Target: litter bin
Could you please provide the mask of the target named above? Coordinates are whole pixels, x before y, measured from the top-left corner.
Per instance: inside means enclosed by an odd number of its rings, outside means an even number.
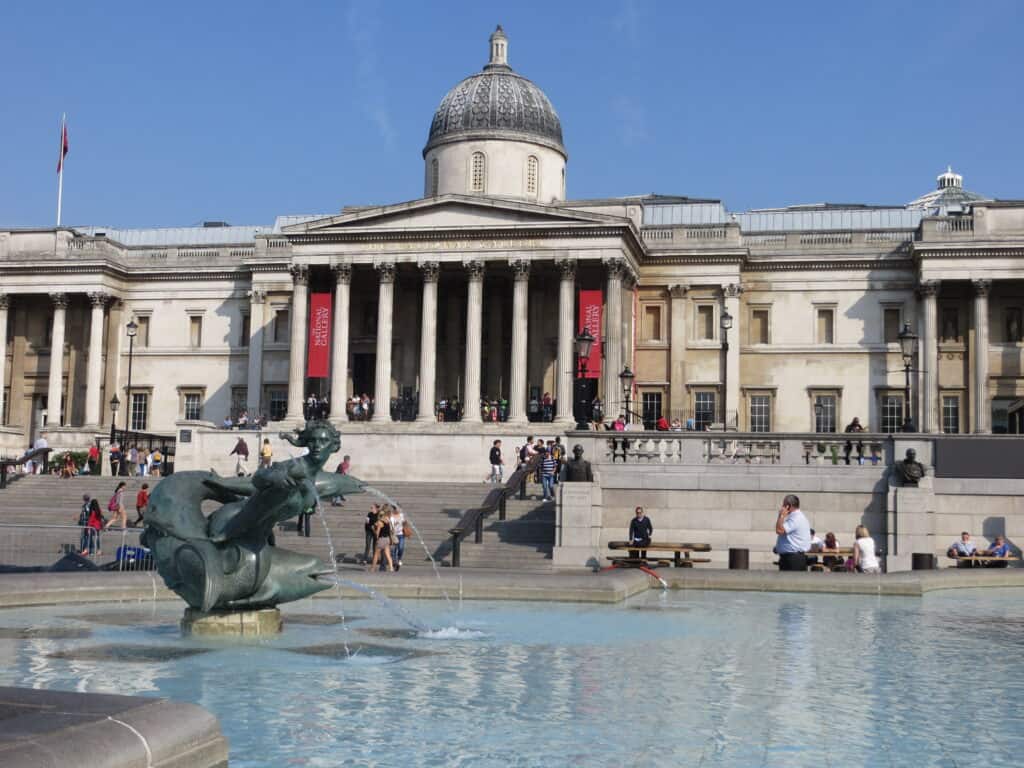
[[[933,553],[912,553],[912,571],[925,570],[933,570],[935,567],[935,559]]]
[[[749,570],[749,549],[743,548],[729,548],[729,570]]]

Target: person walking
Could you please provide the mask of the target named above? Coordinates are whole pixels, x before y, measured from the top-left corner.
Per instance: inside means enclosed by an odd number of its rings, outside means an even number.
[[[389,523],[392,533],[392,539],[394,542],[392,549],[392,561],[395,571],[399,570],[402,564],[402,559],[404,555],[405,543],[405,530],[406,522],[405,515],[399,507],[392,506],[389,513]]]
[[[806,571],[808,567],[806,553],[810,546],[811,540],[809,521],[800,509],[800,500],[795,494],[784,496],[775,527],[777,541],[774,552],[779,556],[779,571]]]
[[[363,557],[363,564],[369,564],[373,555],[376,550],[376,524],[380,513],[378,504],[372,504],[364,522],[365,543]]]
[[[337,467],[336,472],[341,475],[345,475],[349,474],[351,465],[350,455],[344,455],[342,460]],[[342,495],[337,495],[332,498],[332,506],[342,506],[345,501],[345,497]]]
[[[101,544],[101,531],[104,526],[104,518],[98,500],[92,499],[89,504],[87,522],[86,520],[87,538],[85,541],[86,547],[83,547],[81,555],[102,555]]]
[[[163,455],[159,448],[155,448],[150,454],[151,460],[151,474],[155,477],[160,477],[163,461]]]
[[[90,549],[90,530],[88,526],[91,504],[91,496],[85,493],[82,498],[83,502],[77,524],[81,528],[80,541],[80,554],[84,555],[89,553]]]
[[[495,439],[489,453],[489,460],[491,468],[490,482],[499,484],[503,482],[503,465],[504,463],[501,450],[502,441],[499,439]]]
[[[264,438],[260,453],[260,463],[262,468],[269,468],[272,463],[272,457],[273,453],[269,438]]]
[[[115,441],[110,444],[109,451],[109,459],[112,476],[116,477],[120,475],[121,461],[121,449],[119,444]]]
[[[385,505],[381,509],[374,527],[375,539],[375,547],[372,561],[368,569],[372,573],[378,566],[378,561],[383,569],[386,560],[386,571],[391,572],[395,571],[391,555],[391,549],[393,545],[393,535],[389,520],[390,514],[389,505]],[[383,560],[380,559],[383,554]]]
[[[542,485],[543,501],[554,501],[554,482],[558,464],[553,455],[553,451],[544,448],[540,466],[541,479]]]
[[[128,451],[128,475],[134,477],[138,469],[139,459],[139,451],[136,445],[132,445]]]
[[[229,455],[236,455],[236,464],[235,471],[237,476],[241,477],[246,474],[246,468],[249,456],[249,448],[244,438],[240,436]]]
[[[113,513],[111,517],[104,527],[107,529],[111,528],[119,519],[122,527],[127,527],[127,515],[124,504],[124,495],[126,486],[126,482],[120,481],[117,486],[114,493],[110,499],[107,506],[108,511]]]
[[[90,474],[95,476],[99,473],[100,467],[100,452],[98,446],[94,443],[90,445],[88,452],[88,465]]]
[[[137,519],[131,524],[134,528],[144,522],[144,516],[148,506],[149,498],[149,487],[148,483],[143,483],[136,497],[136,507]]]

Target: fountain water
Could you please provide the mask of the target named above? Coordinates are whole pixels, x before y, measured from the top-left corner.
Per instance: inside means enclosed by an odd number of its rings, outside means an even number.
[[[341,621],[342,635],[342,641],[347,658],[351,658],[351,654],[347,639],[348,628],[345,621],[344,607],[341,588],[339,568],[338,570],[336,551],[327,521],[323,511],[320,499],[317,497],[316,507],[318,516],[322,523],[327,541],[330,560],[330,564],[334,572],[336,579],[336,592],[338,604],[338,610]]]

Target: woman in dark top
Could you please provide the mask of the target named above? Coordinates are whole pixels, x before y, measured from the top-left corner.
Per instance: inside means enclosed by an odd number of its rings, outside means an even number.
[[[389,505],[384,505],[374,527],[376,538],[375,550],[369,570],[372,571],[376,569],[382,552],[387,565],[386,571],[392,572],[394,568],[390,549],[394,545],[391,527],[388,521],[390,512]]]
[[[629,529],[629,537],[630,543],[643,547],[650,545],[653,532],[653,526],[649,518],[645,517],[643,507],[637,506],[635,509],[635,517],[631,521]],[[632,549],[628,552],[631,558],[646,557],[646,550]]]

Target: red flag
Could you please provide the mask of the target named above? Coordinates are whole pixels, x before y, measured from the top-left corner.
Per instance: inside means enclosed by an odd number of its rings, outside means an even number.
[[[329,374],[330,346],[331,342],[332,294],[328,292],[313,292],[310,297],[309,334],[307,361],[307,377],[312,378],[326,378]]]
[[[590,356],[587,362],[586,378],[591,379],[600,378],[602,363],[601,349],[602,297],[602,290],[581,290],[579,292],[579,327],[588,331],[594,338]]]
[[[62,126],[61,149],[57,165],[57,170],[58,174],[61,173],[63,165],[64,157],[68,154],[69,148],[68,134],[67,129],[66,122],[62,122]]]

